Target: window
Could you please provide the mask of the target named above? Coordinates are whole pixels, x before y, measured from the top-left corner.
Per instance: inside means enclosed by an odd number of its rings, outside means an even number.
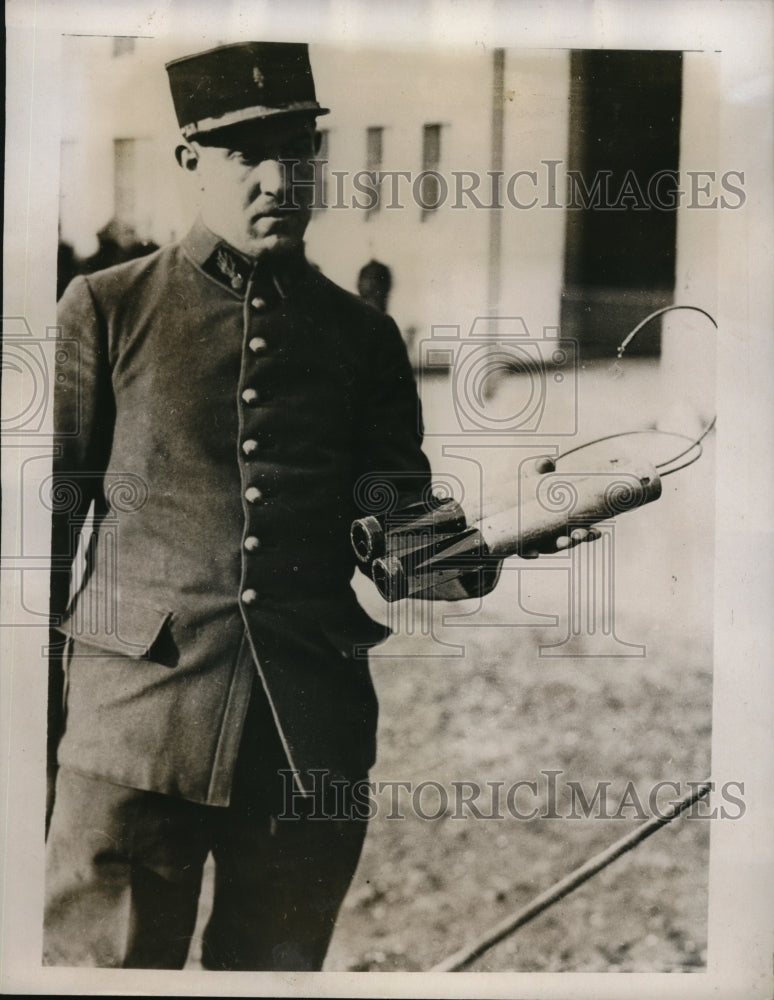
[[[113,57],[116,57],[134,52],[136,39],[130,36],[117,36],[113,38]]]
[[[383,149],[384,127],[379,126],[366,128],[366,169],[372,176],[372,192],[366,196],[369,201],[366,217],[372,212],[378,211],[380,207],[380,185],[378,181],[378,175],[383,165]]]
[[[135,218],[136,194],[136,148],[134,139],[114,139],[114,215],[116,219],[129,225],[133,225]]]
[[[153,143],[149,138],[114,138],[114,218],[115,222],[142,240],[148,239],[152,228],[156,166],[153,154]]]
[[[423,128],[422,149],[422,173],[419,196],[420,205],[423,219],[438,208],[443,200],[440,179],[438,175],[441,159],[441,124],[425,124]]]

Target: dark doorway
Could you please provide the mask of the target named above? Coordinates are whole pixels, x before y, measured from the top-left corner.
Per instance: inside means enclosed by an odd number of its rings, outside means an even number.
[[[588,50],[572,52],[565,267],[561,322],[563,336],[579,340],[580,357],[611,356],[627,332],[648,313],[672,302],[674,289],[676,225],[682,74],[681,52],[617,51]],[[656,320],[633,341],[631,353],[655,355],[660,352],[660,324]]]

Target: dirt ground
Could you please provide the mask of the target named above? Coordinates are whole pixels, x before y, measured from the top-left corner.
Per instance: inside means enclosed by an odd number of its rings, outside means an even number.
[[[390,818],[392,786],[379,794],[361,862],[341,912],[325,970],[425,970],[532,900],[540,892],[641,823],[651,789],[659,780],[677,783],[680,795],[709,775],[712,696],[712,438],[701,462],[664,480],[659,502],[617,518],[608,550],[599,542],[584,555],[574,578],[568,554],[532,562],[510,559],[495,592],[483,600],[401,612],[397,632],[371,659],[380,702],[379,757],[370,779],[375,782],[412,782],[413,793],[396,790],[398,818]],[[675,821],[478,960],[475,971],[697,971],[705,967],[708,856],[711,821],[694,816]],[[575,404],[580,418],[576,443],[615,430],[651,426],[664,414],[658,364],[629,362],[623,375],[604,362],[581,372]],[[512,439],[477,440],[484,473],[471,462],[442,452],[456,426],[446,379],[423,386],[428,451],[436,471],[489,484],[503,482],[513,461]],[[606,818],[573,814],[573,787],[590,799],[599,782],[608,782]],[[366,579],[356,584],[369,613],[384,620],[389,611]],[[477,812],[457,798],[462,781],[482,787]],[[657,458],[674,454],[674,440],[635,441]],[[501,405],[525,389],[516,379],[500,389]],[[201,915],[205,917],[212,892],[209,877],[202,893]],[[582,626],[572,635],[569,614],[580,607]],[[518,780],[524,783],[507,808],[506,793]],[[657,800],[663,805],[675,792],[670,785]],[[549,780],[555,780],[556,794],[550,803]]]

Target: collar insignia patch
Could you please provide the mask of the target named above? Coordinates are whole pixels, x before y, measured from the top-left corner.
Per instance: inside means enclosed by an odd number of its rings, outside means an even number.
[[[223,248],[219,248],[217,252],[215,261],[218,268],[223,275],[229,279],[231,287],[236,291],[241,291],[245,284],[245,279],[238,266],[234,257]]]

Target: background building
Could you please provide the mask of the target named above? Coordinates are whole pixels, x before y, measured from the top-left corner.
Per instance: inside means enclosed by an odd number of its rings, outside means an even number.
[[[671,302],[685,282],[676,269],[681,247],[694,259],[698,246],[714,260],[714,213],[691,212],[688,170],[713,168],[716,133],[711,117],[714,70],[712,57],[700,53],[541,49],[419,52],[311,47],[319,100],[333,112],[319,120],[325,174],[307,242],[310,258],[333,280],[355,292],[360,268],[374,259],[388,266],[393,280],[389,306],[418,364],[420,342],[437,325],[468,330],[477,316],[522,316],[533,338],[564,336],[579,340],[581,357],[611,356],[627,331],[653,309]],[[151,39],[65,37],[62,64],[68,67],[63,98],[60,238],[81,262],[97,254],[89,267],[104,265],[107,253],[145,252],[184,234],[193,215],[172,154],[177,135],[163,63],[181,52]],[[630,352],[657,354],[661,348],[657,322],[633,342]],[[713,267],[697,292],[710,312],[714,301]],[[707,197],[714,197],[720,181],[714,177]]]

